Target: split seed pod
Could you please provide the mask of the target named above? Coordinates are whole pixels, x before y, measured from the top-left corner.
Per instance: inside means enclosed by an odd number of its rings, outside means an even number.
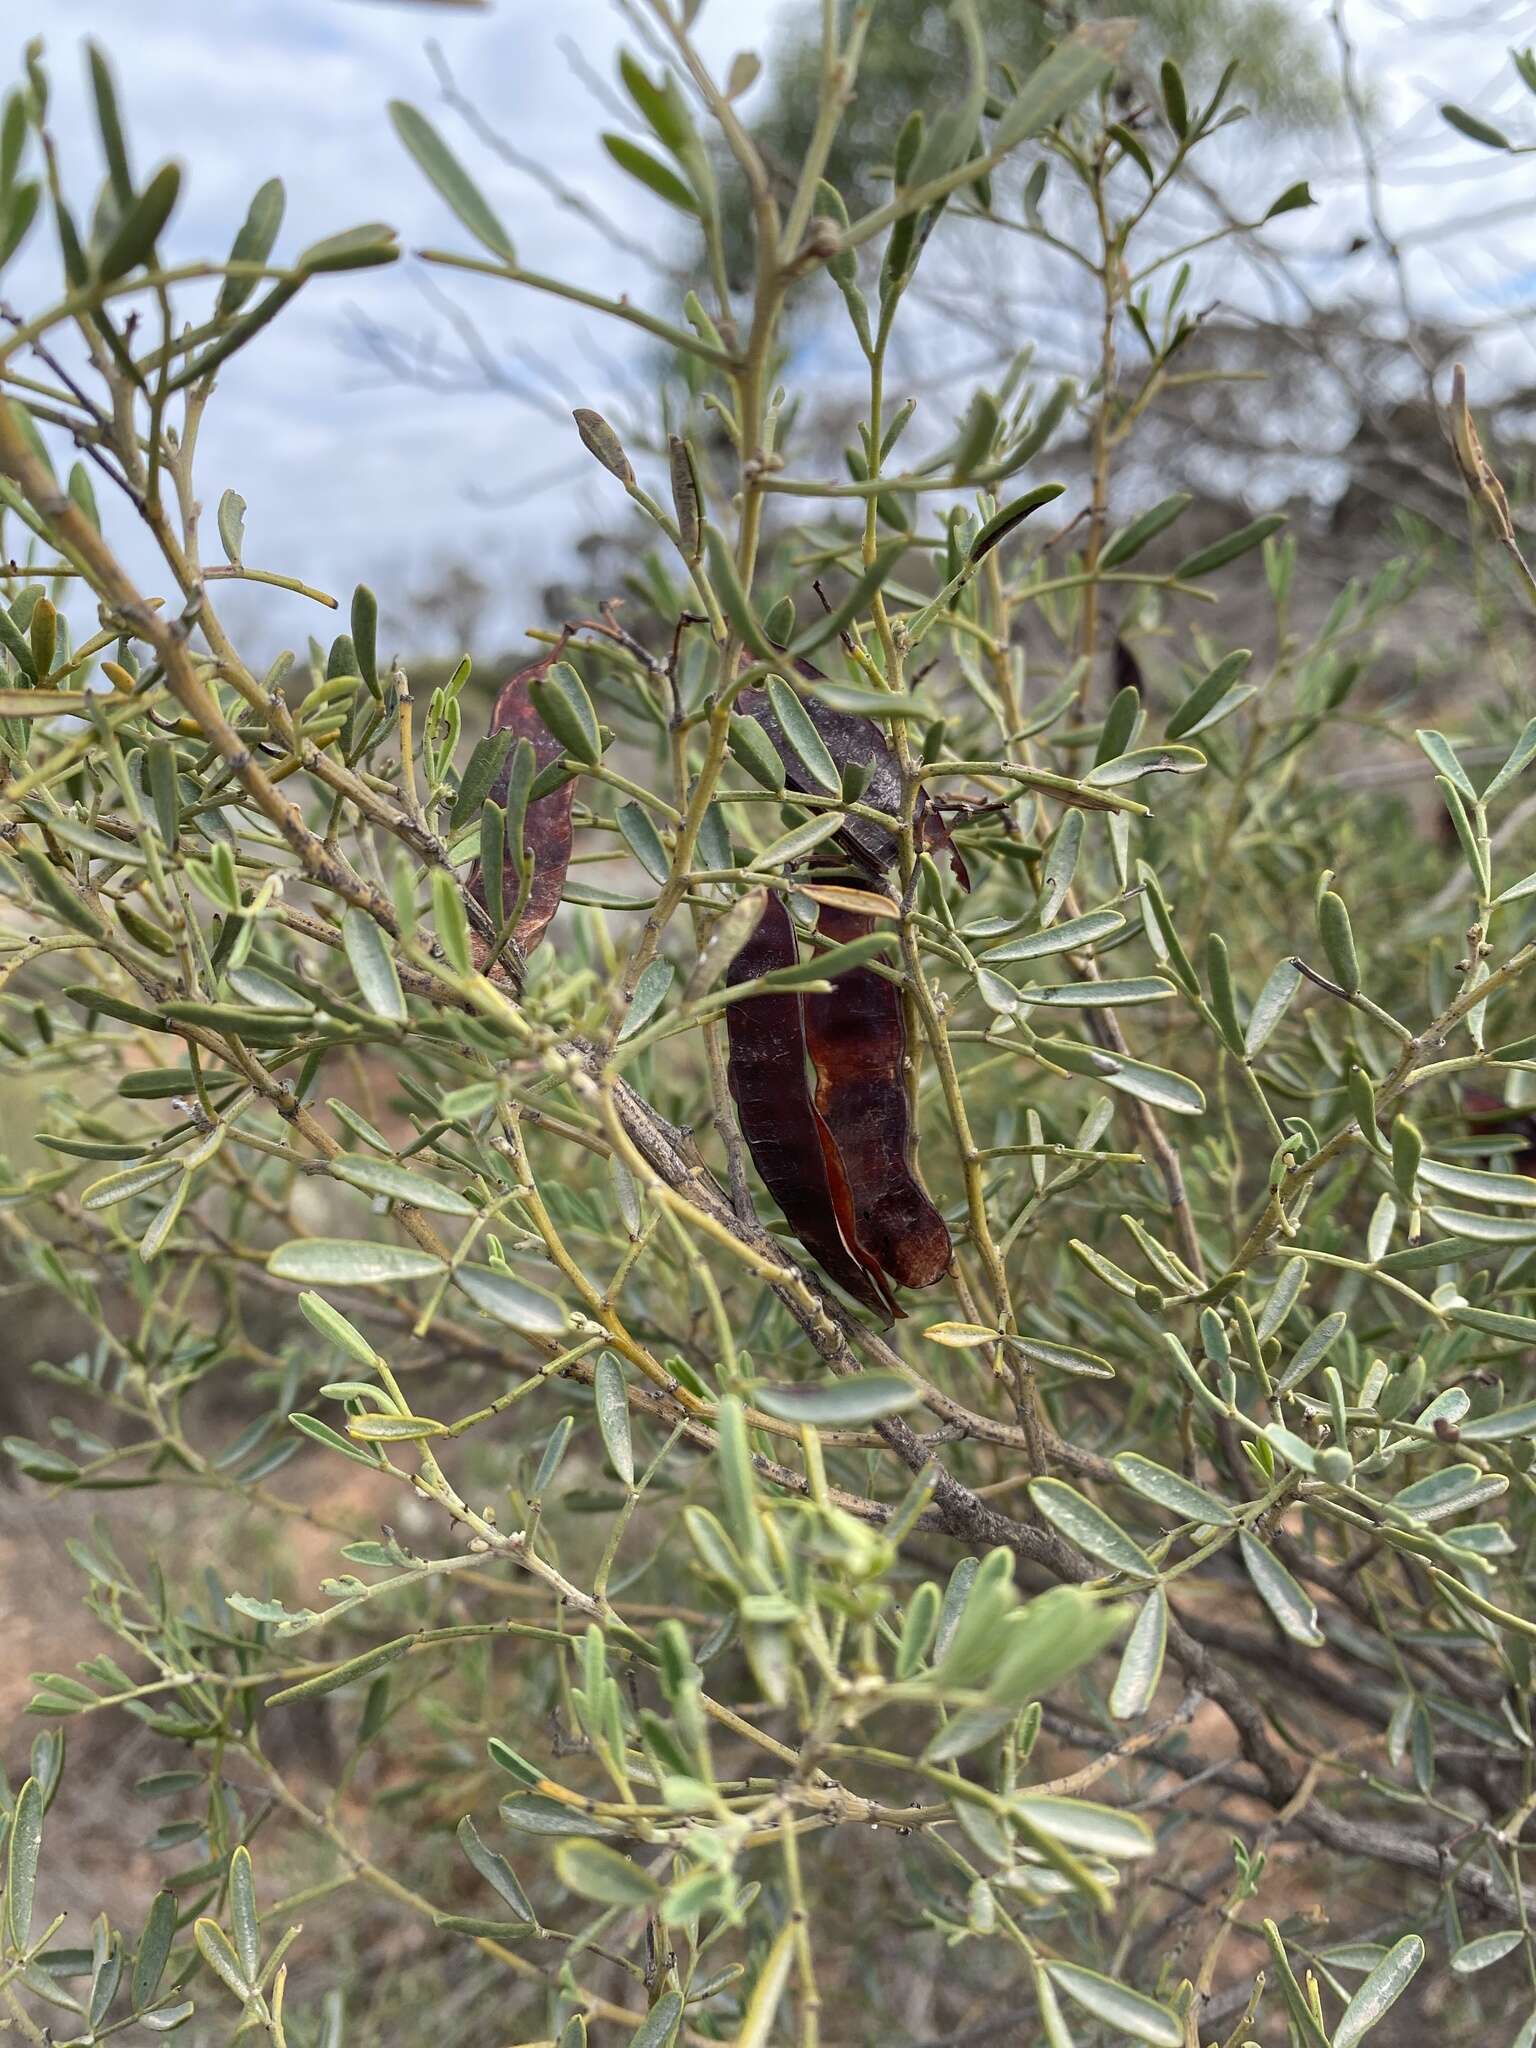
[[[918,1289],[935,1283],[950,1268],[951,1246],[947,1226],[912,1171],[912,1131],[905,1075],[907,1056],[906,1028],[898,986],[870,966],[858,966],[836,976],[829,994],[805,997],[807,1044],[816,1074],[815,1104],[837,1146],[852,1190],[858,1246],[897,1284]],[[824,902],[819,909],[818,933],[836,946],[864,936],[875,928],[871,917]]]
[[[728,1079],[743,1136],[762,1180],[801,1243],[839,1287],[886,1319],[897,1311],[875,1261],[857,1249],[854,1201],[838,1150],[811,1098],[807,1080],[804,999],[797,990],[746,997],[726,1009],[729,1050]],[[798,946],[793,925],[782,895],[769,894],[754,932],[733,959],[727,973],[727,986],[736,987],[798,963]]]

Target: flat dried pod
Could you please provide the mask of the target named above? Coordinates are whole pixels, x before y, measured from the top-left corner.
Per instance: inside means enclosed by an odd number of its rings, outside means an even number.
[[[808,1081],[804,998],[796,991],[747,996],[726,1009],[729,1050],[728,1078],[741,1130],[759,1174],[801,1244],[842,1289],[886,1319],[897,1311],[874,1260],[859,1252],[853,1233],[854,1201],[836,1148],[812,1100]],[[753,934],[735,955],[727,972],[727,986],[736,987],[797,964],[799,955],[793,924],[782,896],[769,894]]]
[[[527,802],[524,820],[524,848],[533,865],[532,885],[512,938],[522,956],[539,944],[560,903],[572,847],[574,780],[568,780],[556,790]],[[563,638],[539,661],[517,672],[501,686],[495,701],[488,730],[492,735],[509,730],[515,737],[489,793],[491,802],[506,805],[518,742],[527,739],[533,751],[535,774],[565,758],[567,749],[547,728],[532,699],[532,685],[544,678],[563,652]],[[466,882],[469,894],[484,908],[487,900],[481,863],[477,859]]]
[[[897,985],[869,967],[856,967],[836,976],[830,994],[805,996],[805,1036],[816,1074],[815,1104],[835,1142],[852,1190],[857,1243],[898,1284],[913,1288],[932,1285],[950,1268],[951,1248],[947,1226],[913,1174],[911,1117],[905,1081],[906,1027]],[[818,932],[835,946],[870,933],[874,920],[825,902],[819,909]]]

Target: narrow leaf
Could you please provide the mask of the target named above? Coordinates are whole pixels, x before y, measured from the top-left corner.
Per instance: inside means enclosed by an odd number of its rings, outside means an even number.
[[[414,1247],[329,1238],[312,1238],[292,1241],[276,1248],[268,1257],[267,1270],[272,1276],[310,1286],[325,1285],[370,1286],[396,1284],[443,1273],[442,1262],[431,1254]]]
[[[1167,1629],[1167,1601],[1161,1586],[1157,1588],[1146,1599],[1128,1636],[1110,1696],[1109,1706],[1112,1717],[1120,1720],[1135,1719],[1145,1712],[1155,1693],[1163,1667]]]
[[[1286,1568],[1262,1542],[1245,1529],[1239,1532],[1239,1542],[1244,1563],[1253,1584],[1283,1632],[1295,1640],[1312,1647],[1322,1646],[1324,1638],[1318,1626],[1315,1605],[1300,1585]]]
[[[1030,1481],[1029,1494],[1036,1508],[1079,1548],[1117,1570],[1145,1578],[1155,1578],[1155,1569],[1147,1555],[1110,1517],[1067,1483],[1050,1477]]]
[[[358,907],[347,909],[342,924],[343,947],[365,1002],[375,1015],[393,1022],[406,1022],[408,1014],[397,971],[384,934],[371,917]]]
[[[397,99],[389,105],[390,118],[401,141],[464,226],[484,246],[510,266],[516,262],[514,247],[502,223],[430,121],[411,105]]]
[[[865,1372],[825,1383],[755,1387],[751,1401],[768,1414],[782,1420],[824,1428],[860,1426],[915,1406],[921,1399],[921,1387],[896,1374]]]

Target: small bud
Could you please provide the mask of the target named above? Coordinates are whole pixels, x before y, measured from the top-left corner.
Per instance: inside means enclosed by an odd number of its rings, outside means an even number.
[[[57,648],[57,615],[54,605],[46,596],[40,596],[34,605],[29,626],[29,640],[37,677],[40,684],[47,677],[53,666]]]
[[[697,561],[702,548],[702,522],[701,499],[691,450],[685,439],[675,435],[669,438],[669,460],[671,489],[682,551],[688,561]]]
[[[589,408],[577,408],[573,414],[582,443],[596,459],[629,489],[635,482],[633,470],[617,435],[601,414]]]
[[[842,230],[836,221],[826,216],[816,216],[809,223],[805,247],[808,254],[822,261],[828,261],[840,254],[842,243]]]
[[[1318,902],[1318,920],[1319,932],[1335,978],[1347,995],[1354,996],[1360,989],[1360,974],[1348,912],[1342,898],[1332,891],[1324,891]]]

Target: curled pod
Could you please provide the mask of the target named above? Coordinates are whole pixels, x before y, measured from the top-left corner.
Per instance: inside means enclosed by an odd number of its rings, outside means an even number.
[[[574,780],[569,780],[553,791],[526,803],[523,846],[534,867],[528,898],[513,936],[519,952],[525,955],[540,942],[560,903],[572,848]],[[566,749],[545,725],[533,703],[530,685],[546,675],[563,650],[563,640],[542,659],[515,674],[502,685],[496,697],[488,730],[491,735],[510,730],[514,739],[488,795],[495,803],[506,805],[517,742],[527,738],[533,750],[535,774],[566,757]],[[480,862],[476,860],[467,880],[468,891],[484,909],[486,897]]]
[[[866,774],[860,800],[870,808],[899,816],[902,803],[902,775],[897,759],[874,719],[830,707],[812,693],[799,693],[802,707],[840,773],[854,765]],[[835,842],[869,876],[882,879],[896,863],[899,850],[896,836],[870,819],[849,816]],[[752,688],[737,696],[736,711],[758,722],[784,767],[786,784],[791,790],[806,791],[805,769],[776,716],[767,690]],[[969,891],[969,877],[942,817],[923,791],[919,793],[916,823],[919,846],[947,852],[960,885]],[[791,664],[798,675],[809,682],[824,680],[819,669],[799,659]]]
[[[876,1259],[892,1281],[911,1288],[930,1286],[950,1268],[951,1246],[947,1227],[912,1170],[912,1129],[905,1077],[907,1050],[905,1021],[897,985],[865,965],[835,976],[830,993],[804,997],[806,1040],[816,1075],[815,1104],[836,1145],[852,1192],[856,1241],[864,1253]],[[817,929],[834,946],[862,937],[873,929],[873,918],[823,903]]]
[[[876,1262],[860,1251],[854,1225],[855,1203],[837,1148],[813,1102],[808,1081],[804,998],[795,990],[749,996],[725,1009],[729,1046],[728,1079],[743,1137],[763,1182],[801,1244],[839,1287],[886,1319],[898,1312]],[[799,945],[782,895],[770,893],[752,936],[734,957],[727,972],[727,986],[735,987],[796,964]]]

